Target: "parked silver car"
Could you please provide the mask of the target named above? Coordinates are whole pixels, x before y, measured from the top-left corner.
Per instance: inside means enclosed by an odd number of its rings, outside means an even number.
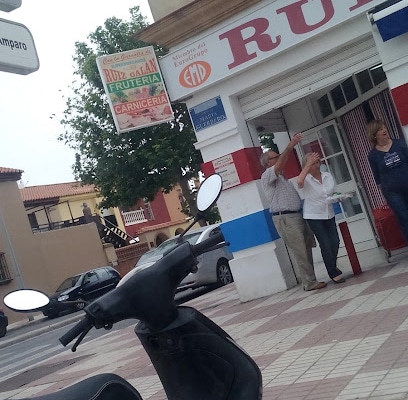
[[[225,285],[234,282],[229,265],[229,262],[233,257],[226,247],[222,247],[205,253],[198,257],[198,271],[195,273],[190,273],[181,283],[178,288],[179,291],[190,288],[194,288],[207,285],[214,284]],[[160,244],[157,248],[153,248],[142,256],[131,271],[124,276],[123,281],[128,279],[139,270],[147,268],[154,264],[158,260],[162,258],[165,253],[177,246],[177,240],[179,236],[167,240]],[[197,244],[215,234],[220,232],[219,223],[198,228],[190,231],[184,236],[184,240],[192,244]]]

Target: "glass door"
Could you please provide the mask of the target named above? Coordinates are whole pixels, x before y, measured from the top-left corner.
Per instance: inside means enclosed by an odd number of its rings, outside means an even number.
[[[352,196],[341,202],[334,203],[334,209],[337,222],[347,221],[356,249],[360,248],[363,249],[377,247],[373,232],[362,204],[362,200],[352,170],[349,160],[341,139],[337,125],[335,121],[330,121],[304,132],[304,138],[299,146],[300,160],[306,153],[315,152],[320,155],[321,166],[322,170],[326,170],[332,174],[336,183],[336,192],[344,194],[348,193]]]

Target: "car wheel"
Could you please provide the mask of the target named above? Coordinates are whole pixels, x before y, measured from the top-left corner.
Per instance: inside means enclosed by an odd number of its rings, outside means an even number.
[[[0,338],[5,336],[7,332],[7,327],[5,326],[1,326],[0,329]]]
[[[224,259],[219,261],[217,265],[217,282],[218,284],[223,286],[233,282],[233,277],[227,260]]]
[[[86,303],[82,298],[78,298],[74,301],[78,302],[75,304],[75,309],[78,311],[83,310],[85,308],[86,304]]]

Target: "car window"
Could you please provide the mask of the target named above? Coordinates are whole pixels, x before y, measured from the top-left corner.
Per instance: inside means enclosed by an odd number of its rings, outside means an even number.
[[[89,272],[88,274],[87,272],[85,279],[84,278],[84,283],[93,284],[98,282],[99,278],[97,273],[95,272]]]
[[[79,275],[75,276],[65,279],[56,290],[57,292],[66,290],[76,286],[77,283],[81,276],[82,275]]]
[[[112,272],[104,268],[102,268],[95,271],[98,275],[100,279],[104,281],[107,280],[111,279],[114,276]]]
[[[118,278],[119,276],[118,272],[116,270],[108,268],[105,268],[105,270],[106,270],[108,274],[110,279],[114,278]]]
[[[175,238],[168,240],[159,245],[154,252],[154,256],[161,255],[172,249],[177,246],[177,242],[178,238]],[[196,233],[188,234],[184,236],[184,240],[189,242],[191,244],[195,244],[200,236],[202,232],[198,232]]]
[[[156,248],[151,250],[150,250],[143,254],[139,259],[137,263],[138,264],[144,263],[146,261],[155,254]]]
[[[209,237],[211,237],[215,235],[216,234],[220,233],[221,231],[220,227],[218,227],[214,228],[209,234]]]

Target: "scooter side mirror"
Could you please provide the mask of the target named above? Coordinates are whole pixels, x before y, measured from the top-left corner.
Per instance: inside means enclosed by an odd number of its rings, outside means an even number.
[[[11,292],[4,296],[3,301],[6,306],[12,310],[18,312],[31,312],[39,310],[48,304],[50,300],[48,296],[44,293],[40,291],[31,289],[20,289]]]
[[[203,181],[198,191],[196,199],[197,210],[203,213],[209,210],[215,203],[218,199],[221,193],[222,189],[222,180],[221,176],[217,174],[213,174]]]
[[[196,199],[197,213],[193,220],[183,233],[178,237],[177,242],[182,244],[184,235],[191,229],[191,227],[201,219],[204,219],[207,211],[211,209],[218,199],[221,193],[223,184],[222,179],[220,175],[215,173],[204,180],[201,184],[197,193]]]

